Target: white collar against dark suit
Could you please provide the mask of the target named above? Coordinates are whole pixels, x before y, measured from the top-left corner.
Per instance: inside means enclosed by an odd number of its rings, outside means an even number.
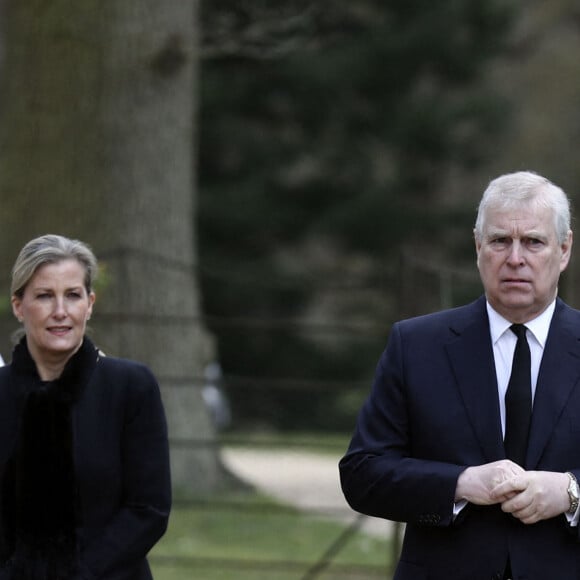
[[[502,431],[505,435],[505,403],[504,399],[511,371],[513,356],[517,339],[514,333],[508,330],[512,323],[503,317],[487,302],[487,307],[497,380],[498,392],[502,427]],[[555,299],[539,316],[525,324],[528,330],[527,335],[531,356],[532,397],[534,397],[540,365],[543,353],[555,308]]]

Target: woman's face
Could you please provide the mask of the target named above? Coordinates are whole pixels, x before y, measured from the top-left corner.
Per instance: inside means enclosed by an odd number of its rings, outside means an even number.
[[[23,324],[30,353],[36,362],[43,361],[68,360],[79,348],[83,340],[87,321],[90,317],[95,297],[93,292],[88,293],[85,287],[85,268],[77,259],[66,259],[59,262],[46,264],[39,267],[27,285],[21,298],[16,296],[12,296],[12,306],[14,314]]]

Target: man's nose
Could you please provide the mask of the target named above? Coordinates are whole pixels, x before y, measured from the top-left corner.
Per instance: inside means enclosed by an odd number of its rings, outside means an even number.
[[[523,254],[523,249],[522,245],[519,240],[515,239],[511,245],[509,254],[508,259],[509,263],[514,265],[518,265],[522,263],[524,259]]]

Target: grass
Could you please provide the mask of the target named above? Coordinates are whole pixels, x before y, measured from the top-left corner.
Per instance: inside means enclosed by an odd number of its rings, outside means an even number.
[[[374,537],[358,532],[343,538],[347,525],[315,514],[301,513],[253,493],[236,494],[231,492],[218,498],[201,498],[197,501],[178,503],[173,511],[168,532],[151,553],[150,560],[156,580],[302,580],[313,578],[329,580],[348,579],[385,578],[390,550],[387,538]],[[342,537],[341,549],[319,575],[308,574],[333,545]]]
[[[221,434],[220,441],[222,445],[230,447],[272,448],[281,447],[285,449],[296,449],[311,452],[332,454],[341,457],[346,451],[350,438],[350,434],[324,433],[305,433],[299,432],[285,433],[262,431],[256,431],[251,433],[245,432],[228,431]]]
[[[388,538],[373,536],[350,529],[348,524],[324,515],[301,512],[248,489],[241,490],[235,487],[214,496],[177,500],[173,510],[168,531],[149,556],[155,580],[364,580],[388,578],[392,548]],[[350,436],[341,434],[253,432],[231,432],[221,433],[220,441],[221,445],[269,449],[281,448],[328,454],[338,457],[345,452]]]

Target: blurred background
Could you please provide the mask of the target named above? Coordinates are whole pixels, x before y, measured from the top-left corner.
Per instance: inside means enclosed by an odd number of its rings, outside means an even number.
[[[578,206],[580,173],[576,150],[580,129],[580,8],[570,0],[381,0],[292,0],[282,3],[263,0],[83,0],[0,0],[0,354],[9,362],[15,322],[9,310],[9,271],[23,243],[48,231],[79,238],[93,246],[102,266],[92,336],[106,352],[147,362],[159,378],[169,421],[176,503],[168,533],[151,555],[157,580],[389,578],[398,549],[400,525],[355,516],[341,500],[336,463],[344,451],[394,320],[470,301],[480,294],[471,232],[479,199],[490,178],[519,169],[537,171],[561,185]],[[580,306],[577,259],[564,276],[561,293],[572,306]]]

